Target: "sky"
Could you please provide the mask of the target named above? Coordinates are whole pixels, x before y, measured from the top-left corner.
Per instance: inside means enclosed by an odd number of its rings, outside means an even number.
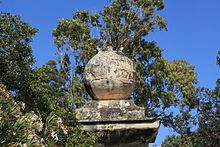
[[[150,41],[156,41],[160,47],[164,49],[164,56],[170,61],[176,59],[185,60],[194,65],[195,66],[195,70],[198,76],[198,85],[210,88],[214,87],[216,79],[220,76],[220,71],[216,64],[216,57],[217,53],[220,49],[220,0],[165,0],[165,9],[159,12],[166,20],[168,24],[168,31],[156,31],[147,36],[146,39]],[[72,18],[72,14],[78,10],[88,10],[91,12],[99,12],[107,2],[107,0],[32,0],[0,0],[0,11],[7,12],[21,16],[21,19],[31,24],[31,26],[39,29],[39,31],[31,44],[33,49],[33,53],[37,60],[36,66],[40,66],[50,59],[56,59],[56,48],[53,42],[52,31],[57,25],[58,21],[62,18]],[[160,145],[165,136],[173,133],[171,129],[168,129],[161,126],[155,144]]]

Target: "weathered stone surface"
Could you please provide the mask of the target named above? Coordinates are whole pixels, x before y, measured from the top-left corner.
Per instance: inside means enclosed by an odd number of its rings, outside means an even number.
[[[102,100],[112,100],[127,99],[130,95],[132,92],[134,88],[135,78],[135,68],[133,63],[132,60],[125,56],[117,54],[114,50],[113,52],[111,47],[109,47],[109,50],[105,51],[99,51],[99,53],[92,58],[88,63],[85,68],[84,78],[85,80],[85,86],[87,90],[87,91],[93,99]]]
[[[101,124],[100,122],[96,124],[96,122],[90,123],[84,122],[82,128],[83,130],[92,131],[114,131],[133,130],[142,130],[153,129],[157,129],[159,125],[159,121],[158,121],[154,119],[141,119],[143,120],[139,120],[138,122],[130,120],[131,121],[109,121],[107,124],[102,122]]]
[[[127,120],[125,121],[132,120],[139,120],[146,119],[145,115],[145,111],[144,108],[136,106],[133,101],[129,100],[111,100],[99,101],[93,100],[84,105],[82,108],[76,110],[77,113],[76,114],[77,119],[81,122],[87,122],[85,121],[94,122],[114,121],[116,121],[121,120],[119,121]]]
[[[98,132],[100,136],[101,136],[99,140],[96,144],[95,147],[143,147],[150,143],[154,141],[157,134],[157,129],[147,128],[149,129],[133,129],[123,130],[105,131],[100,131]]]
[[[82,125],[82,129],[88,131],[94,131],[100,136],[100,139],[95,146],[100,147],[137,147],[146,146],[146,142],[147,143],[154,141],[157,131],[159,127],[159,121],[154,118],[145,117],[145,113],[144,108],[136,106],[133,101],[129,100],[107,100],[99,101],[93,100],[82,107],[76,110],[76,116]]]
[[[100,140],[96,142],[96,147],[144,147],[148,143],[154,141],[159,127],[159,121],[154,118],[150,118],[145,116],[145,109],[141,107],[136,106],[133,101],[127,100],[134,88],[135,82],[135,68],[132,61],[127,57],[118,54],[109,47],[107,51],[101,51],[91,59],[88,63],[85,68],[84,79],[85,86],[87,91],[94,100],[91,101],[84,105],[82,108],[76,109],[76,117],[81,125],[83,130],[88,131],[93,131],[100,136]]]

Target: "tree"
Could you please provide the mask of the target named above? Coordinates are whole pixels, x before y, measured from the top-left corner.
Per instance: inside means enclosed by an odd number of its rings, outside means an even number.
[[[201,147],[202,144],[199,142],[198,142],[196,137],[195,136],[183,135],[182,136],[178,135],[177,136],[173,135],[171,136],[167,136],[163,142],[162,143],[162,147],[180,147],[178,146],[185,147]]]
[[[84,133],[77,124],[75,118],[73,106],[73,101],[69,98],[68,91],[70,87],[66,87],[66,76],[64,71],[60,70],[55,61],[49,60],[44,66],[33,69],[32,66],[34,63],[34,57],[32,54],[32,50],[30,43],[37,30],[33,28],[27,23],[21,20],[20,17],[12,15],[8,13],[0,13],[0,146],[41,146],[45,145],[50,146],[80,145],[85,146],[94,142],[94,138],[92,133]]]
[[[217,79],[216,84],[216,88],[215,86],[214,90],[210,90],[205,88],[202,90],[202,94],[200,98],[199,111],[198,116],[199,126],[196,132],[196,136],[197,136],[199,143],[200,141],[202,145],[200,146],[206,146],[215,147],[219,146],[220,142],[220,97],[220,84],[219,86],[220,79]],[[218,52],[217,61],[217,65],[220,65],[219,59],[220,51]]]
[[[74,13],[72,19],[61,19],[53,32],[54,41],[57,46],[59,54],[59,60],[62,68],[69,76],[69,86],[73,87],[71,96],[77,99],[77,107],[86,101],[88,97],[83,86],[83,73],[85,65],[97,52],[97,48],[105,50],[107,46],[112,46],[115,51],[125,55],[133,59],[137,70],[137,80],[136,87],[131,97],[135,102],[137,104],[145,107],[147,115],[160,118],[162,123],[166,126],[172,127],[176,131],[180,133],[188,133],[195,120],[191,119],[190,111],[196,107],[197,102],[196,98],[197,94],[195,85],[197,81],[193,66],[185,61],[175,60],[170,62],[162,55],[162,51],[153,40],[152,42],[147,41],[147,35],[159,28],[160,30],[167,29],[166,22],[157,12],[164,8],[164,2],[161,0],[112,0],[100,13],[90,14],[88,11],[84,10]],[[177,114],[167,109],[176,107],[181,111]]]
[[[31,75],[30,76],[31,67],[34,63],[34,58],[32,54],[32,49],[30,45],[31,40],[32,42],[32,37],[36,34],[37,30],[37,29],[30,27],[29,24],[25,22],[20,20],[20,17],[16,16],[13,16],[8,13],[2,13],[1,11],[0,16],[0,82],[5,84],[7,88],[8,89],[12,91],[18,95],[22,95],[26,93],[24,90],[26,90],[28,85],[29,80]]]
[[[174,136],[169,136],[163,141],[162,146],[167,147],[171,147],[181,145],[181,146],[192,147],[218,147],[220,143],[220,95],[219,78],[216,83],[216,86],[213,91],[207,88],[201,88],[200,91],[198,108],[197,113],[198,128],[195,131],[188,135]],[[219,52],[217,58],[217,64],[220,65],[219,59],[220,51]]]

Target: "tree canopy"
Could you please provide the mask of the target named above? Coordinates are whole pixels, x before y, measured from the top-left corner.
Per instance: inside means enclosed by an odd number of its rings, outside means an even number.
[[[33,28],[27,23],[21,20],[20,17],[12,15],[8,13],[0,13],[0,68],[0,146],[44,146],[42,145],[51,146],[80,145],[85,144],[85,146],[93,143],[94,137],[89,133],[85,134],[76,123],[73,106],[73,102],[68,97],[68,89],[65,85],[66,77],[58,67],[56,62],[50,59],[44,66],[37,68],[33,68],[32,66],[35,62],[30,43],[37,30]]]
[[[215,88],[212,90],[205,88],[201,88],[200,90],[198,107],[196,116],[198,124],[197,125],[197,129],[189,134],[180,135],[176,136],[169,136],[163,141],[162,146],[167,147],[183,146],[186,147],[218,147],[220,143],[220,94],[219,79],[217,79]],[[219,60],[219,58],[220,50],[217,57],[217,65],[220,65]]]
[[[211,90],[197,87],[197,78],[193,65],[183,60],[168,61],[163,54],[163,49],[160,48],[155,41],[148,41],[147,36],[148,34],[158,30],[167,30],[167,23],[159,13],[164,8],[164,4],[163,0],[112,0],[98,13],[91,13],[86,10],[81,10],[74,13],[71,19],[63,18],[58,22],[57,26],[53,31],[54,42],[58,50],[58,62],[50,60],[41,67],[33,68],[35,61],[30,44],[38,30],[32,27],[26,22],[22,21],[20,17],[6,13],[0,13],[0,146],[39,146],[43,145],[48,146],[85,146],[92,145],[98,137],[91,132],[83,132],[76,120],[74,110],[82,105],[90,99],[89,95],[86,93],[83,82],[83,73],[86,63],[100,50],[106,50],[107,46],[112,46],[117,53],[125,55],[132,59],[136,67],[136,86],[134,91],[130,97],[137,104],[145,108],[147,116],[159,118],[164,126],[170,127],[180,135],[178,136],[170,136],[163,142],[163,146],[177,146],[181,144],[184,146],[214,146],[219,144],[219,113],[220,79],[217,80],[215,89]],[[220,67],[220,51],[217,57],[217,63]],[[198,128],[195,132],[191,128],[197,124]]]

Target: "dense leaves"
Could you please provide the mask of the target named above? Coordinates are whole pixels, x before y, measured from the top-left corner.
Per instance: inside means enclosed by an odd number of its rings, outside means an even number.
[[[34,58],[32,54],[32,49],[30,45],[29,45],[32,40],[32,38],[35,34],[37,31],[37,29],[30,27],[29,24],[20,20],[20,17],[16,16],[11,16],[10,14],[6,13],[0,13],[0,81],[6,85],[8,89],[12,90],[20,94],[23,94],[29,80],[31,67],[30,69],[30,67],[34,62]]]
[[[177,136],[171,135],[173,136],[169,136],[163,141],[162,146],[163,147],[180,147],[178,146],[185,147],[203,147],[201,146],[202,144],[198,142],[197,143],[197,138],[194,136],[188,136],[190,135],[184,136]]]
[[[163,145],[161,146],[168,147],[174,147],[179,145],[187,147],[218,147],[220,144],[220,94],[219,78],[216,83],[216,87],[212,90],[205,88],[201,88],[199,94],[199,102],[197,106],[197,110],[196,117],[198,123],[197,126],[198,128],[193,132],[192,133],[179,136],[169,136],[163,141]],[[219,54],[217,57],[217,63],[219,66]]]
[[[73,96],[67,91],[71,91],[71,87],[68,87],[68,81],[67,79],[69,75],[65,72],[64,68],[60,68],[55,61],[50,60],[44,65],[42,67],[33,69],[32,66],[34,63],[34,58],[32,54],[32,50],[30,43],[37,30],[29,26],[29,24],[21,20],[20,17],[5,13],[1,13],[0,16],[0,82],[0,146],[62,146],[69,145],[74,146],[76,145],[87,146],[94,143],[94,137],[92,133],[86,133],[82,131],[76,121],[74,113],[74,105]]]
[[[25,105],[23,102],[17,103],[13,100],[13,98],[4,85],[0,84],[0,145],[3,146],[8,146],[6,145],[13,146],[24,146],[22,145],[30,146],[34,146],[32,145],[38,146],[42,146],[43,144],[43,139],[41,138],[37,135],[38,132],[42,131],[43,124],[41,118],[40,118],[32,111],[28,112],[30,113],[23,114],[22,109],[24,109]]]

